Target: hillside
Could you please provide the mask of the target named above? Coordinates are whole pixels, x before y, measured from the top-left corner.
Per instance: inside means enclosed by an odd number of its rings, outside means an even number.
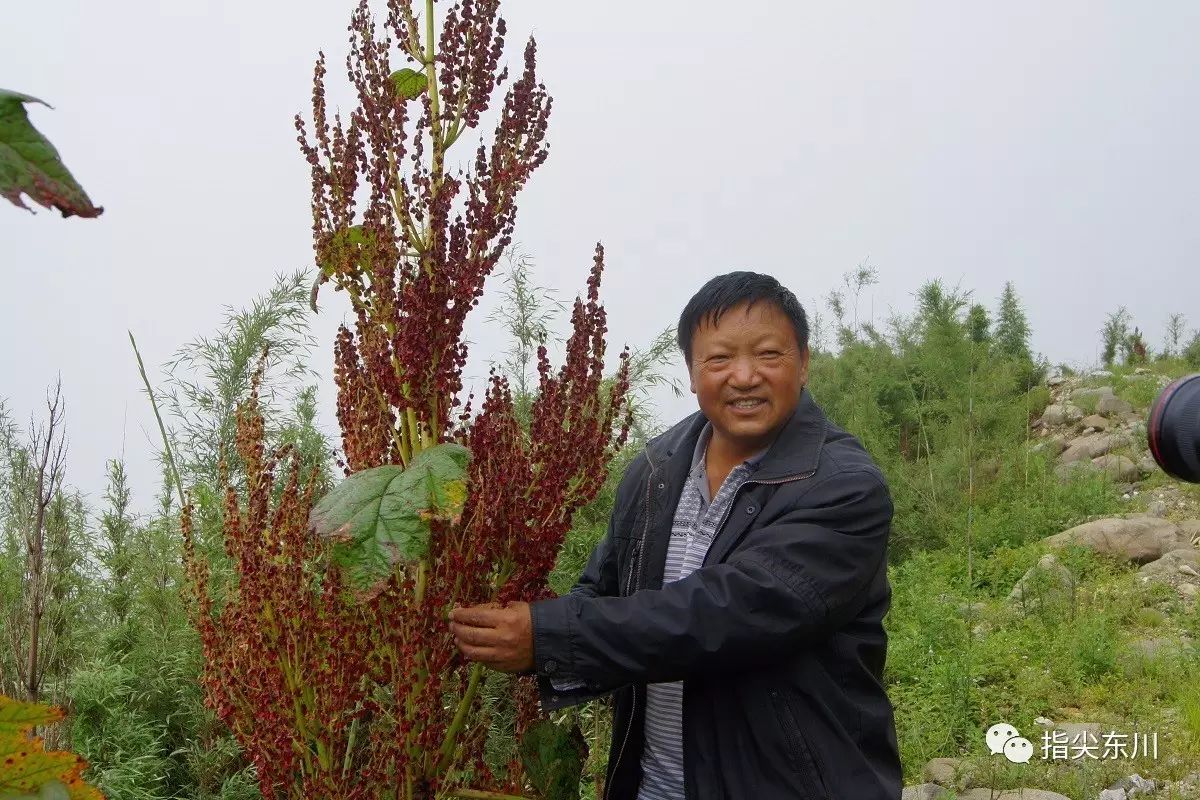
[[[1183,369],[1163,365],[1095,372],[1085,377],[1055,375],[1045,382],[1046,409],[1031,422],[1026,446],[984,469],[974,548],[968,556],[961,544],[912,554],[893,569],[894,603],[888,623],[892,639],[888,669],[889,689],[897,711],[908,798],[1124,800],[1131,797],[1200,798],[1200,556],[1200,487],[1176,483],[1157,468],[1144,443],[1146,410],[1160,389]],[[1013,726],[1032,748],[1028,763],[1015,763],[996,745],[989,751],[988,730],[1001,723]],[[1002,516],[1029,524],[1002,545],[989,541],[986,526],[1000,506]],[[1066,507],[1077,511],[1052,535],[1041,535],[1047,520]],[[1000,484],[1002,500],[989,493],[987,483]]]

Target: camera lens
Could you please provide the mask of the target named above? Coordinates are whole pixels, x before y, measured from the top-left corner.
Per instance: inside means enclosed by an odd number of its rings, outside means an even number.
[[[1148,444],[1155,460],[1166,473],[1180,480],[1195,483],[1200,482],[1200,374],[1194,374],[1174,381],[1162,391],[1151,407],[1147,431]]]

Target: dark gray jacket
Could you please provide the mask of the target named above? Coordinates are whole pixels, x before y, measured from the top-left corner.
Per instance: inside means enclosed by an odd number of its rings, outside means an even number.
[[[687,800],[899,800],[901,773],[892,708],[882,684],[887,638],[882,624],[891,596],[886,570],[886,550],[893,508],[883,476],[857,439],[830,423],[805,389],[795,412],[759,466],[738,491],[700,570],[663,587],[662,578],[673,515],[705,417],[698,411],[651,441],[622,477],[608,530],[571,594],[532,605],[536,670],[546,711],[617,691],[605,800],[634,800],[639,785],[646,683],[683,680],[685,780]],[[561,685],[580,680],[586,688],[555,693],[548,677]]]

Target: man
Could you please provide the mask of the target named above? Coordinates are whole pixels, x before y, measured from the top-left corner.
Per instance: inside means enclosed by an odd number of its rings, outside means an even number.
[[[463,655],[503,671],[537,671],[544,709],[554,709],[616,691],[613,736],[605,794],[606,800],[776,800],[899,800],[901,776],[892,708],[881,682],[887,641],[882,621],[890,603],[886,550],[893,508],[883,477],[858,440],[829,422],[805,389],[809,360],[807,321],[794,295],[770,276],[738,271],[712,279],[686,304],[677,333],[700,409],[648,443],[622,477],[606,537],[597,545],[579,582],[567,596],[536,603],[453,610],[451,628]]]

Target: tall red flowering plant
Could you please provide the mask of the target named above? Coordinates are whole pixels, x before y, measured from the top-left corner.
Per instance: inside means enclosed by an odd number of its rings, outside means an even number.
[[[504,95],[490,143],[477,146],[467,169],[452,169],[447,153],[460,138],[477,129],[508,72],[501,65],[506,30],[496,0],[460,0],[443,9],[439,33],[432,0],[418,13],[410,0],[389,0],[381,23],[362,0],[353,14],[347,68],[357,101],[346,117],[327,113],[324,55],[316,62],[312,121],[295,120],[313,182],[313,229],[319,285],[329,282],[349,296],[354,322],[340,329],[335,346],[335,375],[346,479],[324,498],[314,497],[314,483],[281,453],[267,454],[255,397],[240,411],[237,446],[248,473],[244,498],[231,488],[226,495],[224,533],[237,584],[219,604],[210,596],[207,569],[192,545],[190,513],[184,515],[187,557],[206,658],[205,695],[256,765],[265,797],[422,798],[495,795],[481,789],[541,793],[514,772],[492,776],[481,758],[487,726],[479,699],[482,667],[462,661],[447,630],[447,613],[455,605],[540,599],[573,513],[595,496],[630,427],[628,350],[622,352],[616,379],[604,380],[605,313],[598,300],[604,253],[598,245],[584,298],[576,299],[563,366],[553,370],[545,346],[538,349],[539,386],[528,432],[519,424],[507,380],[492,373],[478,414],[460,400],[467,351],[462,326],[514,231],[517,195],[548,153],[544,141],[551,102],[535,71],[535,43],[527,42],[520,73]],[[532,717],[525,684],[523,722]]]

